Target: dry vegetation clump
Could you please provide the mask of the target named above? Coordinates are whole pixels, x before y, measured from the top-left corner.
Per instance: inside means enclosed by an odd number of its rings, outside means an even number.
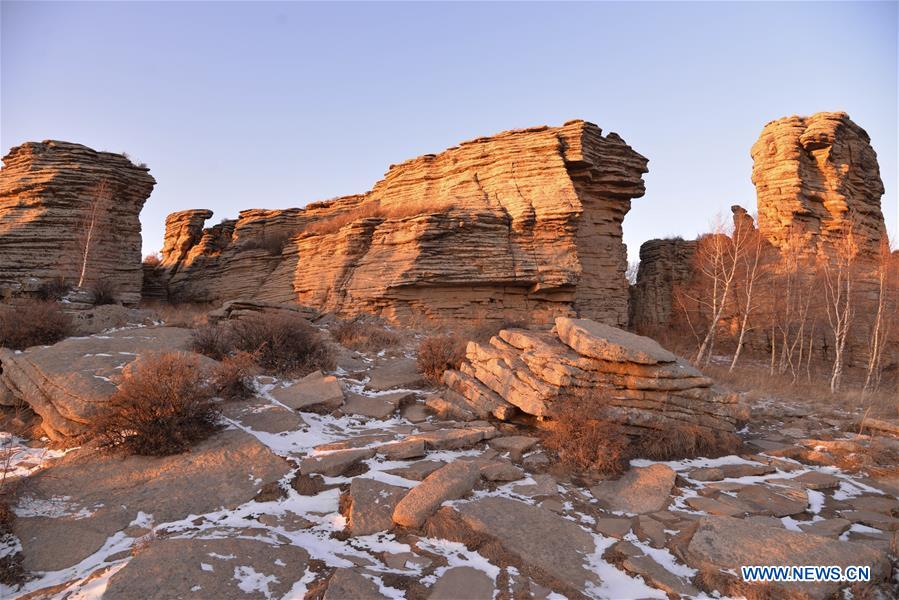
[[[263,232],[261,235],[246,240],[241,246],[242,250],[262,249],[272,256],[280,256],[290,240],[293,234],[283,232],[267,233]]]
[[[110,397],[107,408],[91,425],[90,434],[96,438],[101,448],[120,450],[128,454],[162,456],[183,452],[192,445],[208,437],[219,428],[219,411],[212,401],[215,391],[197,356],[178,352],[168,352],[143,356],[131,366],[114,394]]]
[[[40,285],[36,293],[36,297],[41,300],[58,301],[65,297],[71,289],[71,285],[68,284],[62,276],[49,281],[45,282]]]
[[[746,600],[808,600],[809,596],[803,592],[795,589],[791,590],[777,587],[770,583],[760,582],[746,582],[733,575],[711,567],[701,569],[693,578],[693,582],[697,587],[710,593],[718,592],[725,597],[736,598],[742,598]]]
[[[211,382],[216,395],[228,401],[244,400],[253,396],[257,392],[254,377],[258,370],[253,355],[245,352],[239,352],[231,356],[226,356],[213,372]]]
[[[440,383],[444,372],[449,369],[458,369],[464,359],[467,339],[457,334],[442,334],[425,338],[419,345],[417,359],[417,368],[427,379],[435,383]]]
[[[738,436],[693,425],[685,424],[678,427],[672,427],[661,430],[656,430],[637,439],[634,445],[632,453],[633,457],[637,457],[663,461],[674,460],[699,456],[710,457],[716,457],[736,453],[740,450],[742,443]]]
[[[202,326],[208,322],[208,313],[218,306],[211,303],[202,303],[155,301],[151,300],[142,302],[140,307],[155,312],[163,323],[168,326],[193,329]]]
[[[150,253],[143,257],[142,264],[154,267],[158,266],[161,262],[161,253]]]
[[[334,233],[350,223],[368,218],[397,219],[419,215],[434,214],[444,214],[450,211],[453,207],[452,203],[448,202],[438,204],[423,201],[409,202],[384,208],[378,201],[364,203],[355,208],[309,224],[304,228],[302,232],[322,235]]]
[[[114,285],[109,279],[100,279],[92,286],[91,290],[95,306],[96,305],[108,305],[117,303],[116,296],[116,290]]]
[[[596,412],[593,394],[559,398],[554,404],[554,415],[552,420],[547,422],[543,446],[557,454],[562,465],[574,472],[616,476],[624,472],[627,468],[630,457],[631,440],[619,425],[605,421],[589,418]]]
[[[257,365],[265,371],[282,375],[302,375],[318,369],[331,370],[336,365],[332,347],[325,341],[317,330],[299,315],[286,311],[262,315],[252,315],[241,319],[205,326],[193,332],[192,349],[217,360],[221,360],[241,352],[252,355]]]
[[[331,327],[331,332],[335,340],[345,347],[360,351],[378,351],[398,346],[401,342],[401,338],[397,333],[386,328],[384,324],[361,318],[356,318],[350,320],[340,321]]]
[[[53,301],[39,300],[30,300],[13,306],[5,307],[0,307],[0,346],[15,350],[19,350],[38,345],[51,345],[72,334],[74,325],[70,316],[63,311],[59,304]]]

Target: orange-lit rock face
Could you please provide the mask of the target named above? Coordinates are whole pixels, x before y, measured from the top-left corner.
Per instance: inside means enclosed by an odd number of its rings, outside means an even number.
[[[156,183],[146,168],[135,165],[123,155],[95,151],[82,145],[56,141],[30,142],[14,148],[3,158],[3,167],[0,171],[0,287],[15,290],[63,278],[70,284],[77,283],[82,269],[82,254],[92,204],[104,186],[109,199],[96,211],[87,263],[84,285],[89,287],[102,277],[110,282],[118,299],[127,303],[138,302],[141,289],[141,229],[138,215]]]
[[[869,135],[843,112],[813,114],[809,117],[786,117],[767,124],[751,151],[753,162],[752,180],[757,189],[759,229],[770,242],[785,250],[793,243],[805,253],[820,254],[850,229],[860,252],[864,254],[876,252],[886,233],[880,202],[884,189],[875,152],[871,146]]]
[[[578,313],[615,325],[627,324],[626,258],[620,226],[633,198],[643,196],[646,160],[614,134],[604,136],[596,125],[574,120],[559,128],[542,127],[508,132],[467,142],[437,155],[426,155],[392,167],[370,192],[298,209],[243,211],[226,236],[208,229],[182,259],[176,251],[164,251],[163,266],[170,273],[169,293],[191,300],[222,300],[239,297],[286,302],[297,302],[345,314],[372,312],[393,320],[421,316],[439,319],[518,319],[549,323],[554,316]],[[185,239],[183,217],[169,217],[166,248],[180,247],[178,240]],[[281,249],[275,242],[283,237],[288,239]]]

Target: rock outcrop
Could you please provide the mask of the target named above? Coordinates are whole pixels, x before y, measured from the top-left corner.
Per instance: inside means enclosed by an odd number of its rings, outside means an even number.
[[[734,432],[736,423],[744,416],[734,396],[713,388],[713,381],[650,339],[589,320],[558,317],[553,332],[538,332],[521,329],[502,330],[486,344],[470,342],[461,369],[446,371],[444,381],[451,389],[447,399],[479,414],[485,405],[497,416],[500,409],[511,405],[530,415],[553,416],[553,402],[561,397],[590,393],[596,404],[595,413],[585,416],[622,424],[631,434],[689,426],[727,435]]]
[[[824,253],[828,245],[845,236],[850,228],[861,253],[876,253],[886,233],[880,202],[884,189],[875,152],[871,146],[869,135],[843,112],[821,112],[808,117],[791,116],[773,121],[766,125],[751,151],[753,161],[752,180],[757,189],[759,230],[773,245],[785,250],[793,247],[812,255]]]
[[[0,172],[0,289],[14,294],[23,291],[30,291],[44,283],[64,281],[69,285],[78,283],[82,271],[85,246],[90,237],[84,284],[88,288],[102,279],[112,287],[118,300],[128,304],[140,301],[142,276],[140,211],[156,183],[146,167],[135,165],[124,155],[95,151],[82,145],[52,140],[39,143],[31,142],[12,148],[3,159],[4,165]]]
[[[693,275],[697,241],[677,238],[650,240],[642,244],[640,250],[640,261],[635,285],[631,287],[629,323],[632,329],[640,333],[647,334],[656,333],[671,322],[675,303],[674,295],[677,286],[687,283]]]
[[[543,127],[512,131],[463,143],[438,155],[426,155],[392,167],[370,192],[295,209],[243,211],[237,219],[197,232],[205,211],[187,211],[169,216],[161,269],[166,274],[170,296],[191,300],[253,299],[276,302],[295,302],[348,315],[366,312],[393,319],[421,316],[440,319],[523,319],[550,323],[555,316],[579,314],[617,325],[626,325],[628,299],[621,225],[632,199],[643,195],[647,161],[613,133],[604,136],[596,125],[574,120],[561,127]]]

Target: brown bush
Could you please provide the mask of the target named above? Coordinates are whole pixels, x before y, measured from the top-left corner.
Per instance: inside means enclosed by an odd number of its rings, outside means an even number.
[[[239,352],[231,356],[226,356],[215,369],[212,376],[212,385],[217,396],[229,401],[244,400],[254,395],[256,391],[255,383],[253,378],[258,370],[253,355],[245,352]]]
[[[631,441],[622,428],[616,424],[591,418],[595,411],[597,400],[592,392],[584,395],[576,395],[557,399],[553,404],[554,413],[551,421],[546,422],[544,446],[557,454],[562,465],[575,472],[584,473],[588,472],[604,475],[619,475],[627,469]]]
[[[283,375],[302,375],[317,369],[330,370],[335,366],[333,350],[316,329],[299,315],[288,311],[279,311],[262,315],[251,315],[240,319],[207,326],[193,331],[192,347],[195,351],[219,360],[240,352],[251,354],[258,365],[265,371]]]
[[[169,326],[194,329],[205,325],[208,321],[208,313],[218,306],[211,303],[199,303],[164,301],[157,301],[151,300],[141,302],[141,308],[154,311],[162,322]]]
[[[634,445],[633,456],[654,460],[676,460],[698,456],[713,457],[737,453],[741,447],[742,443],[738,436],[693,425],[686,424],[654,431],[639,438]]]
[[[73,330],[73,323],[71,317],[63,312],[59,304],[52,301],[32,300],[9,307],[0,307],[0,346],[18,350],[38,345],[51,345],[72,334]]]
[[[359,318],[350,320],[340,321],[331,328],[331,332],[337,342],[346,347],[361,351],[377,351],[398,346],[401,342],[400,336],[396,333],[385,328],[383,324],[373,322]]]
[[[449,369],[458,369],[465,357],[465,351],[467,343],[466,338],[456,334],[443,334],[425,338],[419,345],[418,350],[417,364],[418,370],[429,380],[436,383],[440,383],[444,372]]]
[[[113,283],[107,279],[100,279],[95,283],[91,289],[93,296],[95,305],[107,305],[117,303],[116,294],[116,289]]]
[[[158,253],[151,253],[146,255],[143,259],[142,264],[155,267],[161,263],[161,255]]]
[[[203,369],[198,356],[177,352],[144,355],[130,366],[117,390],[112,396],[105,411],[92,424],[90,432],[97,440],[101,448],[121,450],[128,454],[153,455],[160,456],[183,452],[193,444],[206,438],[218,429],[219,411],[212,402],[214,390],[207,381],[208,375]]]
[[[67,283],[63,277],[59,277],[41,284],[36,293],[37,298],[43,300],[48,300],[57,301],[62,299],[70,291],[72,286]]]
[[[241,245],[241,250],[263,249],[270,255],[275,256],[281,255],[284,249],[290,240],[291,234],[287,232],[263,233],[261,235],[247,240]]]

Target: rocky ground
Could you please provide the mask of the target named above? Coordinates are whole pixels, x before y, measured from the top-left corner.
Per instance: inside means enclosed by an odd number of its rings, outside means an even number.
[[[432,598],[436,599],[712,597],[739,589],[726,587],[741,565],[871,565],[876,585],[843,591],[844,597],[891,597],[897,593],[892,573],[899,533],[899,475],[891,458],[899,452],[899,441],[886,431],[857,433],[858,413],[756,397],[749,424],[739,432],[745,443],[742,454],[668,462],[635,460],[623,478],[586,485],[559,469],[527,423],[444,421],[430,411],[436,391],[417,374],[412,340],[402,348],[372,353],[341,351],[337,371],[292,381],[260,376],[255,400],[223,405],[227,428],[186,454],[162,458],[113,456],[85,448],[54,450],[4,434],[6,486],[13,490],[14,531],[2,539],[2,558],[18,557],[29,578],[20,588],[0,587],[0,598]],[[820,583],[789,588],[815,599],[839,593],[841,585]],[[105,341],[115,342],[120,336],[93,335],[92,369]],[[172,337],[171,328],[141,327],[140,337]]]

